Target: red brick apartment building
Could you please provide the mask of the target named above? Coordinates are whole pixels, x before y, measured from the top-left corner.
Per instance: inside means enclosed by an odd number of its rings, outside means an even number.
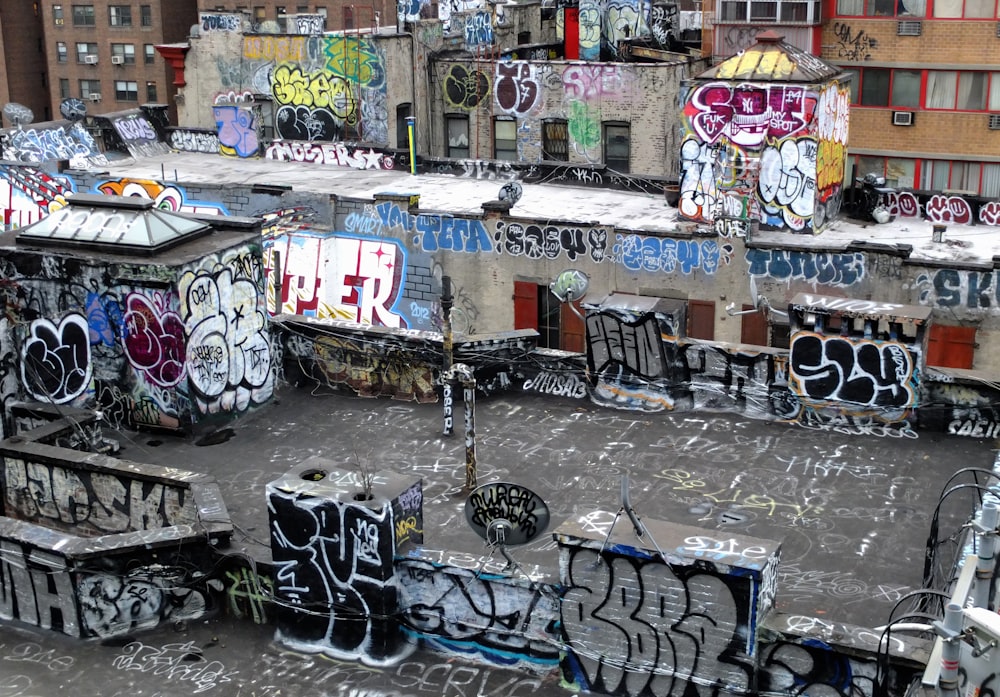
[[[157,45],[186,41],[191,28],[198,20],[196,0],[74,0],[67,2],[48,0],[5,0],[0,8],[3,42],[0,46],[0,60],[6,69],[6,83],[0,75],[0,97],[33,108],[36,122],[61,118],[59,107],[64,99],[81,98],[86,104],[88,114],[94,115],[124,110],[146,103],[172,103],[173,71],[155,49]]]

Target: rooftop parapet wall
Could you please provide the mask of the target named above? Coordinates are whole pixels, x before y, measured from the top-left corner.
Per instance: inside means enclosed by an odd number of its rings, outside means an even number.
[[[103,454],[89,453],[33,442],[30,434],[0,441],[3,466],[0,482],[3,515],[0,519],[0,619],[15,619],[78,637],[120,635],[167,621],[194,619],[212,611],[218,605],[207,583],[214,561],[211,548],[226,545],[234,529],[217,486],[211,477],[182,470],[124,461]],[[69,432],[74,426],[67,421],[46,427],[46,438],[57,438],[59,428]]]

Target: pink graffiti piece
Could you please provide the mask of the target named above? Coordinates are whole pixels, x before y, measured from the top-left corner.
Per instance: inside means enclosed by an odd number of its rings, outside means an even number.
[[[935,223],[971,224],[973,218],[970,206],[966,200],[958,196],[946,196],[942,194],[936,194],[929,199],[925,207],[925,216],[928,221]]]
[[[241,158],[256,156],[259,146],[254,115],[252,111],[236,106],[215,106],[213,112],[218,130],[219,143],[233,150]]]
[[[979,221],[984,224],[992,226],[1000,226],[1000,201],[989,201],[980,207],[979,216]]]
[[[800,87],[780,86],[765,87],[753,86],[741,86],[734,88],[726,83],[713,83],[696,89],[684,111],[693,129],[704,142],[714,142],[724,135],[735,143],[744,146],[759,146],[769,137],[777,139],[802,132],[813,117],[817,100],[817,96]]]
[[[539,85],[533,76],[531,66],[526,63],[498,63],[494,91],[498,106],[506,112],[518,115],[522,115],[528,112],[535,106],[539,92]]]
[[[177,313],[171,310],[160,310],[157,306],[166,304],[164,300],[158,298],[152,305],[148,297],[140,294],[131,294],[127,300],[127,310],[123,318],[124,332],[123,344],[125,353],[132,366],[146,374],[151,381],[162,387],[170,387],[178,384],[185,375],[184,357],[185,353],[184,325]]]
[[[887,197],[887,205],[890,215],[894,215],[900,217],[919,217],[921,213],[919,202],[917,198],[912,192],[900,191],[896,192],[890,192]]]

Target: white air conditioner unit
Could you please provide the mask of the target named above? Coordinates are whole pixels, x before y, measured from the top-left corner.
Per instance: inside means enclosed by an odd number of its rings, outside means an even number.
[[[64,23],[64,19],[62,18],[55,18],[53,23],[57,26],[62,26]]]
[[[118,55],[112,55],[111,58],[111,63],[115,65],[120,65],[124,63],[124,56]]]
[[[892,122],[894,126],[912,126],[914,123],[914,112],[906,112],[900,111],[892,113]]]
[[[93,54],[89,54],[84,56],[83,62],[86,64],[97,64],[99,59],[98,55]]]
[[[102,99],[102,95],[99,93],[90,93],[87,97],[88,100],[94,102],[100,102]]]

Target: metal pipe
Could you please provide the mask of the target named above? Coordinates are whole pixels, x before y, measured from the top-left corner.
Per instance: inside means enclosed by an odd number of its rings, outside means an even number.
[[[442,288],[441,304],[442,314],[443,352],[443,366],[442,370],[443,384],[443,392],[444,426],[443,435],[450,437],[453,433],[453,389],[451,372],[453,357],[453,337],[451,319],[451,312],[453,305],[453,298],[451,290],[451,277],[446,275],[441,278]]]
[[[994,501],[984,501],[980,517],[980,537],[977,555],[976,577],[973,593],[974,607],[992,608],[992,592],[995,562],[997,527],[1000,516],[1000,510]]]
[[[466,446],[466,488],[471,491],[477,486],[477,469],[475,423],[475,380],[470,369],[468,377],[463,381],[464,391],[464,407]]]
[[[939,686],[944,690],[957,688],[959,675],[959,664],[961,645],[959,640],[962,630],[962,609],[958,603],[951,602],[946,605],[943,626],[944,634],[941,655],[941,672],[939,678]]]

